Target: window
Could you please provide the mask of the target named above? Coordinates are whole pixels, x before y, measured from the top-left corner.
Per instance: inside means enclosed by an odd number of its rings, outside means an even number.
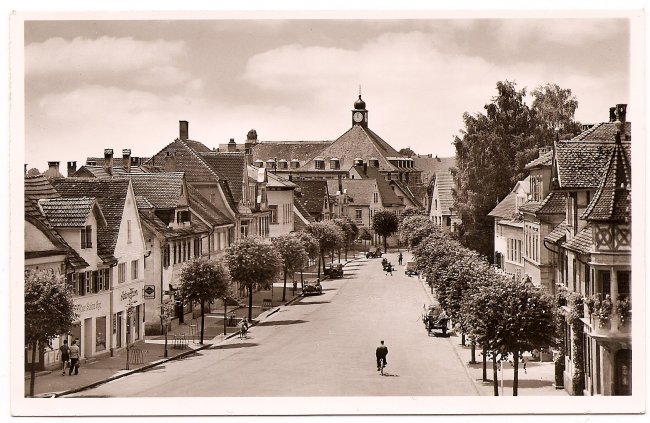
[[[92,271],[86,271],[85,274],[84,283],[85,281],[84,292],[85,294],[89,294],[93,293],[92,279],[93,273]]]
[[[72,289],[74,295],[79,295],[79,292],[77,284],[77,274],[75,273],[71,273],[66,276],[67,285]]]
[[[170,263],[170,249],[169,245],[165,245],[163,249],[163,265],[165,268],[169,267]]]
[[[617,283],[619,296],[629,296],[630,292],[630,287],[631,271],[617,271]]]
[[[599,291],[602,295],[602,297],[611,293],[611,275],[610,271],[602,270],[598,270],[599,286]]]
[[[436,198],[434,201],[434,209],[437,210],[438,210],[438,202]]]
[[[287,169],[288,165],[288,162],[284,160],[280,160],[278,163],[278,169]]]
[[[318,169],[324,169],[324,161],[322,160],[315,160],[315,168]]]
[[[110,289],[110,270],[107,268],[103,269],[100,269],[98,272],[97,291],[105,291]]]
[[[373,201],[374,203],[378,203],[379,201],[379,196],[377,192],[374,192],[373,195]]]
[[[355,218],[358,219],[362,219],[362,209],[356,209],[355,212]]]
[[[81,229],[81,248],[84,249],[88,248],[92,248],[92,226],[84,226],[86,227]]]
[[[119,263],[118,266],[118,283],[124,283],[126,279],[126,263]]]
[[[104,351],[106,348],[106,317],[105,316],[101,317],[96,317],[96,340],[95,351]]]
[[[292,160],[291,163],[291,168],[296,169],[300,166],[300,164],[298,160]]]
[[[197,258],[201,255],[201,242],[199,238],[195,238],[194,241],[194,257]]]
[[[139,265],[139,260],[132,260],[131,263],[131,280],[133,280],[138,279]]]
[[[131,243],[132,241],[131,220],[127,220],[127,243]]]
[[[173,245],[173,264],[176,264],[178,262],[177,255],[177,246],[175,242]]]
[[[189,210],[184,210],[186,211],[178,211],[176,214],[176,219],[177,223],[189,223],[191,222],[191,218]]]
[[[97,271],[93,271],[92,274],[92,292],[95,293],[99,292],[99,272]]]
[[[270,205],[268,206],[271,213],[270,220],[272,221],[269,223],[273,224],[277,224],[278,222],[277,217],[278,209],[277,205]]]
[[[330,162],[330,169],[340,169],[340,163],[338,159],[331,159]]]

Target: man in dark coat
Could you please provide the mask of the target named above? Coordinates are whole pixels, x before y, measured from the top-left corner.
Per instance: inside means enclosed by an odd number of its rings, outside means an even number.
[[[378,346],[376,350],[377,370],[379,371],[381,366],[380,365],[380,360],[384,360],[384,366],[386,366],[387,362],[386,358],[388,353],[388,348],[384,345],[384,341],[382,339],[380,345],[381,346]]]

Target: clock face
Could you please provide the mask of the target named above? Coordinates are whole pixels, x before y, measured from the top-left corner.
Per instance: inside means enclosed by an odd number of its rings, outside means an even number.
[[[360,112],[355,112],[353,116],[354,121],[358,123],[362,121],[363,119],[363,114]]]

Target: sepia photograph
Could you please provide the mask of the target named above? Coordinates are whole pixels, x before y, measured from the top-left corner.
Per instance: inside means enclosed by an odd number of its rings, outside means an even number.
[[[642,9],[565,11],[304,11],[16,12],[11,16],[10,201],[11,415],[18,416],[258,415],[644,413],[646,396],[645,299],[645,18]]]

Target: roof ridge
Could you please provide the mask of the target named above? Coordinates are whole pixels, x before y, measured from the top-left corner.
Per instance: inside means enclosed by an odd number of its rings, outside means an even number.
[[[203,158],[200,153],[193,148],[185,142],[184,141],[184,140],[179,139],[173,142],[179,141],[182,145],[189,150],[191,154],[192,154],[200,160],[200,161],[208,170],[211,173],[216,177],[218,181],[221,179],[220,177]],[[199,141],[195,141],[193,142],[197,142]]]

